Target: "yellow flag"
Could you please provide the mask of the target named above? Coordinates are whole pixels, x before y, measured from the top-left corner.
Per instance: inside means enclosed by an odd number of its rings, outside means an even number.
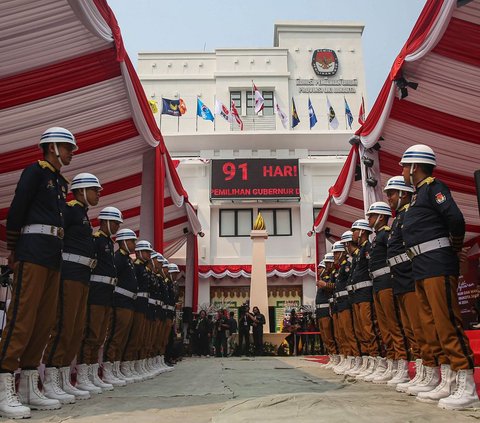
[[[158,105],[157,101],[156,101],[152,99],[148,100],[150,107],[152,111],[153,114],[158,113]]]

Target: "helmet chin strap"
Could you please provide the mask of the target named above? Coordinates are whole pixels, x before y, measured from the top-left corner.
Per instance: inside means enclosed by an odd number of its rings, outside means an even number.
[[[373,228],[375,230],[377,229],[377,225],[379,221],[380,217],[380,215],[377,215],[377,217],[374,223]]]
[[[410,167],[410,171],[409,173],[410,179],[410,183],[412,187],[415,187],[413,179],[413,177],[414,163],[412,163]]]
[[[401,199],[402,191],[398,191],[399,198],[397,203],[396,210],[399,210],[401,205],[402,197]]]
[[[124,241],[123,240],[124,246],[127,252],[130,254],[132,253],[128,247],[128,246],[125,240]]]
[[[84,200],[88,207],[92,207],[93,206],[89,203],[86,192],[86,188],[83,188],[83,192]]]
[[[58,143],[54,143],[54,149],[57,159],[61,165],[62,166],[64,166],[65,165],[61,159],[57,144]]]

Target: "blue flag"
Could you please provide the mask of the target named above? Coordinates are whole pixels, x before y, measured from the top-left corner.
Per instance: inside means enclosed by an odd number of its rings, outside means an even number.
[[[162,114],[166,114],[174,116],[181,116],[180,105],[180,100],[172,100],[164,98],[162,98]]]
[[[347,102],[345,98],[344,97],[345,105],[345,113],[348,125],[349,125],[350,129],[352,129],[352,124],[354,119],[351,111]]]
[[[210,109],[197,97],[197,115],[201,117],[205,120],[209,120],[213,122],[214,121],[214,117]]]
[[[292,128],[296,127],[300,122],[300,120],[297,113],[295,105],[294,99],[292,96],[292,108],[291,112],[292,116]]]
[[[317,122],[317,120],[316,115],[311,102],[310,98],[308,98],[308,108],[310,124],[310,129],[312,129],[315,125]]]

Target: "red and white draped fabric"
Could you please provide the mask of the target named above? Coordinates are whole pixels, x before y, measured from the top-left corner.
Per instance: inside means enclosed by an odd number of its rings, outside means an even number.
[[[89,211],[95,226],[98,222],[95,218],[101,208],[110,205],[118,207],[124,214],[124,225],[144,235],[140,229],[140,222],[144,221],[155,247],[170,257],[186,240],[186,234],[200,232],[200,224],[189,202],[153,117],[142,87],[124,47],[117,21],[105,0],[25,0],[2,2],[0,6],[0,53],[2,60],[0,73],[0,252],[5,253],[5,222],[14,189],[24,167],[42,157],[37,146],[42,132],[51,126],[63,126],[75,134],[79,148],[71,165],[61,170],[69,180],[79,172],[91,172],[99,178],[104,189],[99,206]],[[152,171],[147,180],[145,173],[145,157],[150,158]],[[145,201],[142,185],[151,185],[151,198]]]
[[[217,279],[221,279],[225,277],[236,278],[242,277],[247,278],[251,278],[251,265],[200,265],[198,268],[200,278],[206,279],[212,277]],[[267,264],[267,278],[275,277],[286,278],[293,276],[301,277],[306,276],[315,276],[315,264]]]
[[[357,131],[358,145],[351,150],[358,149],[360,158],[369,154],[376,161],[370,173],[378,180],[377,188],[371,188],[361,181],[353,182],[345,176],[352,167],[352,163],[347,160],[335,187],[314,226],[319,233],[329,227],[332,234],[337,236],[349,228],[352,221],[363,216],[363,211],[371,202],[383,199],[382,189],[388,178],[401,174],[399,162],[403,152],[410,146],[416,144],[427,144],[436,152],[438,166],[433,174],[448,185],[466,220],[466,245],[472,245],[480,239],[480,228],[473,173],[480,168],[480,108],[478,104],[480,93],[480,1],[428,0],[410,36],[395,61],[379,95],[363,126]],[[397,80],[402,79],[419,84],[416,90],[407,86],[408,96],[400,100]],[[357,215],[352,217],[352,204],[356,205]],[[359,191],[363,191],[363,206],[361,196],[357,195]],[[380,151],[372,148],[378,143]]]

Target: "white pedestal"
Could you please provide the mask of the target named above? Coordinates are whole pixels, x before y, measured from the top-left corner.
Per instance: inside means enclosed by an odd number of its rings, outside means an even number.
[[[267,230],[251,230],[252,248],[252,267],[250,293],[250,310],[252,310],[254,306],[258,307],[260,311],[265,317],[266,323],[264,326],[264,333],[270,333],[267,284],[266,269],[266,264],[265,241],[268,237]]]

